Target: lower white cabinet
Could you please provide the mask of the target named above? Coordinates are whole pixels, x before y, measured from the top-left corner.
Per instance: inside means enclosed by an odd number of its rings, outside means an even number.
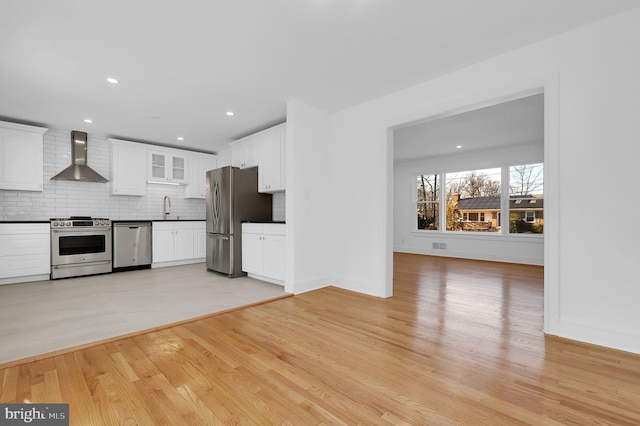
[[[284,285],[286,277],[286,236],[284,224],[276,224],[244,223],[242,226],[242,261],[243,271],[247,272],[249,276],[274,283]]]
[[[152,223],[152,268],[182,264],[195,263],[204,261],[205,253],[205,230],[203,221],[163,221]]]
[[[194,245],[193,252],[194,250],[193,258],[202,260],[206,258],[206,222],[202,221],[203,222],[194,222],[193,230],[194,236]]]
[[[4,284],[39,280],[48,279],[50,272],[50,223],[19,223],[17,224],[0,224],[0,284]]]

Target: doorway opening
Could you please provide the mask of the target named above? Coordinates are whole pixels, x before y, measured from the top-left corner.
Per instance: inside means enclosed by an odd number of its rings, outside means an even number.
[[[389,262],[392,266],[394,252],[400,252],[544,266],[544,333],[557,334],[557,240],[556,186],[554,180],[558,173],[552,168],[557,157],[556,135],[557,127],[555,118],[557,99],[553,84],[545,82],[532,88],[500,95],[434,112],[389,127],[390,178],[390,208]],[[450,222],[451,190],[446,177],[465,172],[476,172],[490,170],[497,174],[493,182],[502,180],[503,187],[492,201],[498,204],[486,210],[458,211],[458,225],[454,232]],[[539,165],[544,171],[544,191],[517,201],[509,189],[510,174],[515,166]],[[430,176],[438,187],[429,191],[427,186],[422,187],[423,193],[433,197],[420,199],[420,184],[415,178]],[[521,217],[516,227],[514,204],[537,206],[538,210],[521,208]],[[427,218],[420,216],[420,200],[436,214]],[[427,228],[419,229],[419,224],[428,224]],[[434,216],[438,223],[434,226]],[[437,193],[437,200],[432,196]]]

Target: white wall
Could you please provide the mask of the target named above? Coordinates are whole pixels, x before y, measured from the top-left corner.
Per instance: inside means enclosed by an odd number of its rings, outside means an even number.
[[[330,285],[330,256],[328,250],[330,243],[328,224],[331,210],[336,207],[326,203],[329,199],[329,178],[330,170],[328,166],[329,114],[304,104],[298,101],[292,100],[287,105],[286,169],[287,189],[285,212],[287,225],[287,278],[284,289],[295,294]]]
[[[518,145],[503,148],[445,156],[429,157],[394,163],[394,225],[393,229],[394,243],[394,251],[401,252],[497,261],[543,265],[544,261],[543,237],[536,235],[499,235],[480,233],[441,232],[437,231],[420,231],[416,230],[415,175],[423,173],[439,173],[472,170],[518,164],[543,162],[543,140],[536,144]],[[433,249],[433,242],[446,243],[446,249]]]
[[[636,180],[637,161],[640,156],[640,64],[637,48],[640,44],[640,8],[492,59],[390,95],[335,114],[331,117],[331,193],[326,202],[341,207],[331,217],[330,226],[335,236],[329,249],[336,285],[382,296],[388,295],[392,266],[392,246],[388,231],[392,226],[393,190],[388,128],[509,93],[546,85],[547,137],[545,148],[545,218],[546,330],[552,334],[640,353],[640,311],[637,307],[640,291],[636,266],[640,228],[620,219],[620,205],[626,211],[636,211],[640,204],[630,187]],[[585,205],[603,205],[595,214],[585,214]]]

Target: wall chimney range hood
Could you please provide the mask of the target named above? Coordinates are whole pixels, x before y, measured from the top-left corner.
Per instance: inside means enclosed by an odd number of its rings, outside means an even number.
[[[87,166],[87,143],[88,137],[87,133],[78,131],[71,131],[71,150],[72,164],[61,172],[51,178],[51,180],[65,180],[89,182],[108,182],[108,180],[94,170]]]

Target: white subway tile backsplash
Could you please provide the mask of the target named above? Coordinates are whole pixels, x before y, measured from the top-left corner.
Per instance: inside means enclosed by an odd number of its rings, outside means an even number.
[[[116,220],[140,219],[151,220],[159,220],[163,218],[163,202],[165,194],[171,198],[171,218],[205,219],[205,201],[196,199],[184,199],[184,187],[152,184],[147,184],[147,195],[142,197],[124,196],[111,196],[109,183],[100,183],[61,181],[51,181],[50,178],[71,164],[71,153],[70,130],[51,129],[44,134],[44,143],[43,192],[10,191],[0,190],[0,220],[46,220],[52,217],[65,217],[73,215],[90,215],[96,217],[105,217]],[[89,135],[88,146],[88,165],[106,178],[110,180],[110,146],[105,138]],[[273,194],[273,220],[285,221],[285,192]]]

